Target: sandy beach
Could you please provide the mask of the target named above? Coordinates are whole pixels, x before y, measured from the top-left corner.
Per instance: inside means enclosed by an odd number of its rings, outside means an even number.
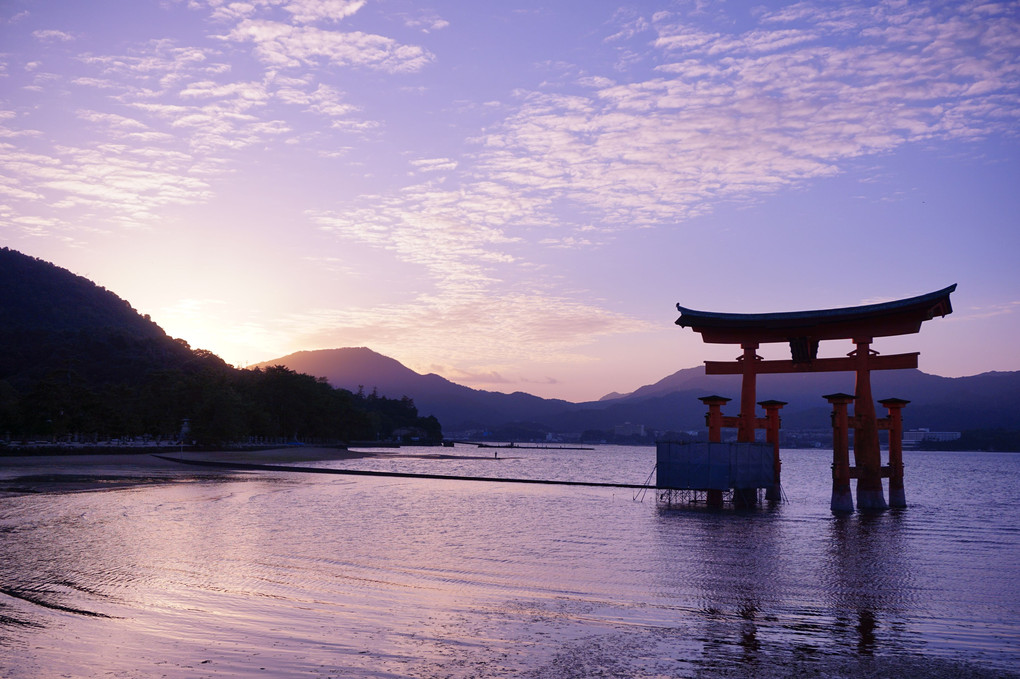
[[[24,455],[0,457],[0,494],[5,495],[29,493],[63,492],[108,489],[148,483],[165,483],[197,476],[208,477],[239,474],[244,472],[227,469],[201,469],[173,460],[273,464],[351,459],[375,456],[373,452],[353,451],[341,448],[311,447],[302,446],[259,450],[237,451],[177,451],[170,449],[153,452],[110,453],[54,455]]]

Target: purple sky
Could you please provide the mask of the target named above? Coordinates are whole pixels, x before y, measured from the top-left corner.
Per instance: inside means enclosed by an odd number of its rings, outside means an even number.
[[[417,0],[165,0],[161,2],[8,0],[0,4],[0,230],[2,244],[70,269],[114,291],[174,335],[240,366],[303,350],[362,345],[471,387],[583,400],[632,389],[704,360],[734,358],[740,348],[703,345],[698,335],[674,326],[676,303],[705,311],[764,312],[849,306],[918,295],[958,282],[953,315],[926,323],[920,335],[877,341],[879,352],[920,351],[922,371],[951,376],[1020,368],[1020,141],[1020,5],[1014,2],[602,2],[432,2]],[[854,347],[833,342],[822,355],[844,354]],[[777,345],[759,352],[770,358],[789,354]]]

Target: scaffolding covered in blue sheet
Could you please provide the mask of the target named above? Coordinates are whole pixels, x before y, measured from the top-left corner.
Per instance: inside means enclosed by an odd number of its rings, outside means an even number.
[[[658,488],[701,490],[718,490],[764,488],[771,487],[774,482],[773,445],[766,443],[706,443],[657,442],[656,484]]]

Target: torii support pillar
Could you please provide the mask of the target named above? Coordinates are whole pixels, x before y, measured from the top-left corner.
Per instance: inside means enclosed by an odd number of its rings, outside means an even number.
[[[854,506],[850,483],[849,448],[849,424],[848,407],[854,400],[854,396],[843,393],[837,393],[824,396],[833,407],[832,417],[833,439],[832,490],[830,509],[834,512],[853,512]]]
[[[766,400],[757,403],[766,410],[766,416],[762,423],[766,429],[766,442],[773,444],[773,455],[774,481],[772,486],[766,489],[765,499],[769,502],[777,502],[782,501],[781,476],[780,441],[779,435],[781,422],[779,414],[779,410],[788,403],[776,400]]]
[[[878,426],[872,394],[870,375],[872,358],[878,355],[870,347],[872,338],[854,338],[857,349],[849,355],[854,361],[856,369],[856,380],[853,423],[855,428],[854,456],[857,473],[857,509],[882,510],[888,508],[884,495],[882,484],[881,456],[879,443]]]
[[[879,403],[887,409],[888,417],[883,419],[882,424],[888,428],[889,436],[889,503],[890,507],[902,508],[907,506],[905,495],[903,479],[904,473],[902,455],[902,408],[911,401],[897,398],[881,399]]]
[[[759,343],[742,343],[743,354],[737,359],[742,371],[741,401],[740,406],[737,442],[751,443],[755,441],[756,416],[755,412],[756,394],[756,377],[759,363],[763,359],[755,353]]]

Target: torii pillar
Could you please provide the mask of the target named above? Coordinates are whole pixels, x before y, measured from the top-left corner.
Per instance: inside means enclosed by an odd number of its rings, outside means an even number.
[[[881,458],[878,428],[870,378],[871,358],[878,355],[870,350],[871,337],[860,337],[854,339],[857,349],[849,355],[854,359],[856,378],[854,409],[854,457],[858,475],[857,490],[857,509],[888,509],[883,492],[881,477]]]
[[[773,463],[774,481],[772,486],[766,489],[765,499],[770,502],[777,502],[782,499],[780,445],[780,419],[779,410],[788,403],[776,400],[765,400],[757,403],[766,410],[766,417],[758,421],[758,426],[764,426],[766,430],[766,441],[773,445]]]
[[[852,512],[854,508],[850,482],[851,476],[849,461],[849,437],[850,419],[848,415],[848,405],[854,401],[854,396],[843,393],[836,393],[824,396],[833,407],[832,415],[833,443],[832,488],[830,508],[833,512]]]
[[[879,420],[880,428],[887,428],[889,432],[889,503],[891,507],[907,507],[906,503],[903,479],[902,434],[903,428],[901,411],[910,401],[897,398],[888,398],[878,401],[888,410],[888,416]]]

